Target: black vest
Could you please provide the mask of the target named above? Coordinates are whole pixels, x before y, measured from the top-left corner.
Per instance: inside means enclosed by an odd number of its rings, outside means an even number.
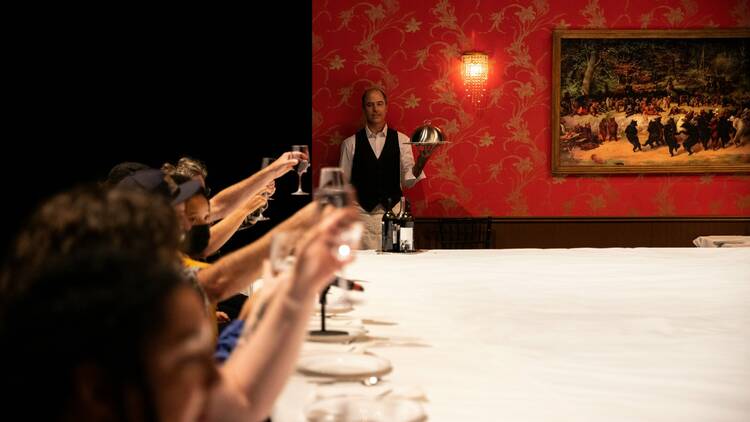
[[[377,158],[368,140],[364,127],[355,134],[355,151],[352,164],[351,184],[356,188],[359,203],[362,208],[370,213],[379,203],[385,208],[389,199],[392,207],[399,202],[402,195],[400,184],[400,151],[397,131],[389,128],[387,132],[384,146],[379,158]]]

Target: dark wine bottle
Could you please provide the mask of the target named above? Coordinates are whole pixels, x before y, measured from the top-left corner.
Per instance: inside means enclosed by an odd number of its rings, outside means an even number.
[[[394,218],[393,231],[393,239],[394,243],[393,250],[395,252],[401,252],[400,241],[401,216],[403,212],[404,208],[404,199],[403,196],[400,200],[399,207],[400,211],[398,215]]]
[[[386,210],[381,221],[381,250],[385,252],[393,252],[394,248],[393,233],[394,235],[394,221],[396,217],[392,210],[393,205],[390,199],[387,199]]]

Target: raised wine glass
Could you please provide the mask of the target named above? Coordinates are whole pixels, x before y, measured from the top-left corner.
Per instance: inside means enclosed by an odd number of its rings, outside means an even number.
[[[269,157],[264,157],[263,156],[262,161],[261,169],[265,168],[273,162],[275,161],[275,158]],[[268,196],[266,196],[268,200],[276,200],[272,197],[275,192],[275,186],[273,190],[270,194],[268,191],[263,192]]]
[[[337,208],[341,208],[351,206],[356,200],[356,195],[353,187],[344,183],[343,170],[337,167],[325,167],[321,169],[319,186],[315,194],[316,199],[322,204],[329,204]],[[354,253],[353,251],[359,247],[364,229],[363,224],[359,221],[353,223],[341,232],[334,247],[336,255],[340,260],[346,260]],[[344,275],[344,270],[342,269],[340,274],[337,278],[338,285],[344,292],[341,298],[344,302],[350,305],[361,300],[355,300],[354,295],[350,293],[348,281]]]
[[[261,212],[257,215],[256,221],[267,221],[271,219],[264,216],[263,213],[269,205],[267,201],[266,204],[259,208]],[[273,158],[268,157],[264,157],[262,160],[261,170],[269,165],[273,162]],[[268,190],[264,188],[263,192],[261,194],[265,199],[270,199],[271,194]]]
[[[309,195],[309,193],[303,191],[301,183],[302,174],[304,174],[307,170],[310,165],[309,149],[307,145],[292,145],[292,151],[298,151],[303,153],[308,156],[308,160],[301,159],[295,168],[298,175],[298,190],[291,195]]]

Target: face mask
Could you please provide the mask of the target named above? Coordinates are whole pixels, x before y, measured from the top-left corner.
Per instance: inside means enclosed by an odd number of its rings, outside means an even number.
[[[201,253],[205,250],[209,243],[210,237],[210,227],[207,223],[202,225],[195,225],[187,232],[186,232],[182,247],[183,251],[189,255],[196,255]]]

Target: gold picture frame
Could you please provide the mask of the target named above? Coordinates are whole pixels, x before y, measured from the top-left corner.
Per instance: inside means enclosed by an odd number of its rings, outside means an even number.
[[[750,29],[706,29],[702,30],[554,30],[553,35],[552,174],[705,173],[750,173],[750,124]]]

